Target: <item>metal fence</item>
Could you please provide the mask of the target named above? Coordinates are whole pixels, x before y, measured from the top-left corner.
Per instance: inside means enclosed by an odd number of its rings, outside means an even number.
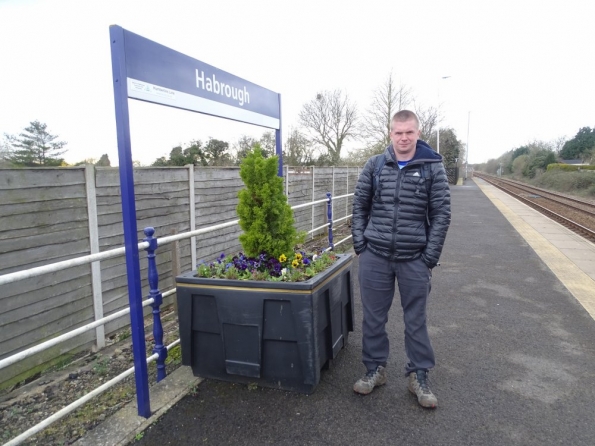
[[[446,167],[446,172],[449,184],[457,184],[459,177],[459,167],[448,167],[447,169]]]
[[[159,278],[157,269],[156,252],[159,246],[185,239],[192,239],[206,233],[237,225],[238,219],[224,223],[167,237],[155,238],[155,228],[150,227],[144,228],[145,240],[138,244],[138,250],[147,250],[149,298],[143,301],[140,309],[151,305],[153,317],[153,334],[155,345],[152,356],[145,358],[135,358],[135,364],[142,360],[148,363],[157,361],[157,382],[166,377],[165,363],[167,356],[167,351],[178,344],[179,339],[167,346],[163,345],[163,331],[160,310],[164,297],[175,293],[175,287],[161,294],[159,287]],[[51,273],[120,256],[126,251],[123,247],[99,253],[83,256],[51,264],[7,274],[0,276],[0,286]],[[5,446],[17,445],[54,423],[118,383],[136,371],[136,366],[127,370],[44,420],[6,443]],[[46,350],[67,340],[80,335],[112,320],[131,313],[130,307],[66,333],[60,336],[0,360],[0,370],[1,370],[38,352]],[[348,240],[349,236],[335,243],[333,239],[333,225],[350,217],[350,214],[333,219],[333,203],[337,200],[347,200],[354,194],[345,194],[334,198],[329,191],[326,198],[293,206],[294,214],[297,210],[310,208],[314,209],[316,205],[325,204],[327,220],[325,224],[312,228],[306,232],[310,234],[327,229],[329,244],[327,251]],[[146,386],[148,389],[148,377],[145,373],[139,377],[146,382],[137,385],[137,392]],[[144,332],[142,340],[133,334],[133,343],[142,341],[144,352]],[[137,395],[137,399],[146,399],[147,408],[149,395]]]
[[[64,168],[0,169],[0,276],[92,254],[103,254],[123,246],[123,222],[118,169],[88,166]],[[129,306],[127,276],[124,249],[118,255],[12,283],[0,287],[0,360],[26,349],[123,310]],[[237,168],[183,166],[185,167],[135,168],[134,176],[138,231],[135,243],[146,237],[141,228],[154,227],[159,236],[169,236],[208,227],[235,219],[239,190],[244,186]],[[199,261],[211,261],[222,252],[236,252],[240,250],[238,225],[211,231],[209,237],[187,238],[169,246],[157,259],[161,286],[165,289],[171,288],[178,273],[194,269]],[[58,349],[37,353],[2,370],[0,374],[0,388],[7,388],[29,379],[34,369],[47,368],[91,348],[102,349],[115,335],[129,326],[129,320],[116,317],[90,331],[61,343]],[[353,167],[285,167],[285,192],[291,206],[310,202],[330,191],[335,197],[351,193],[360,169]],[[295,209],[294,216],[297,230],[306,232],[323,225],[327,221],[323,207]],[[334,215],[348,215],[351,207],[351,197],[333,200]],[[141,271],[143,296],[148,295],[147,264],[142,264]],[[163,296],[166,305],[173,301],[173,296]],[[145,307],[145,316],[150,316],[150,307]],[[322,230],[312,232],[312,237],[318,235]]]

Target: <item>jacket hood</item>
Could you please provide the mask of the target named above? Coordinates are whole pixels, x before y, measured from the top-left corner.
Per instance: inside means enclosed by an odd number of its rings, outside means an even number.
[[[418,139],[416,146],[416,151],[410,163],[431,162],[443,162],[443,156],[432,149],[430,145],[424,141]],[[388,163],[389,160],[396,162],[396,158],[394,152],[392,144],[390,144],[385,151],[385,155]]]

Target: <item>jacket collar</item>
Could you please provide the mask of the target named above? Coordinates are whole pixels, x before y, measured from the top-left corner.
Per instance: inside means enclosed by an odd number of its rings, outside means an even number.
[[[419,164],[427,162],[443,162],[443,156],[432,149],[431,146],[424,141],[418,139],[416,146],[416,150],[414,155],[412,159],[410,160],[410,164]],[[386,163],[397,163],[392,144],[390,144],[386,149],[384,153]]]

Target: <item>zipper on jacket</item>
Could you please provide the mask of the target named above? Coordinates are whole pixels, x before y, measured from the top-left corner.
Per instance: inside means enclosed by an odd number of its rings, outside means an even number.
[[[395,192],[395,201],[393,221],[392,240],[390,251],[390,259],[393,260],[396,253],[395,247],[396,243],[396,239],[397,219],[398,212],[397,211],[398,207],[400,204],[400,200],[399,193],[403,176],[401,174],[403,169],[400,169],[397,164],[397,178]]]
[[[409,164],[402,169],[397,166],[397,177],[395,193],[395,199],[397,202],[394,209],[393,226],[392,237],[392,241],[390,249],[390,257],[392,261],[394,256],[396,255],[396,251],[395,247],[397,234],[396,235],[398,213],[397,210],[400,203],[399,191],[400,191],[402,181],[405,176],[407,170],[411,168],[410,166],[420,165],[420,169],[424,167],[418,162],[414,162],[413,164]]]

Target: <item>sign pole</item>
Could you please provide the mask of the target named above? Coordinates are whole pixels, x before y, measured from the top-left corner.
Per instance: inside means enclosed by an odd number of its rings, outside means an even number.
[[[276,153],[279,157],[278,175],[283,176],[280,104],[281,98],[279,94],[130,32],[113,24],[110,28],[112,67],[117,135],[126,263],[137,396],[138,414],[147,418],[151,415],[148,383],[138,244],[138,235],[135,201],[128,102],[129,98],[258,125],[276,130]]]
[[[138,415],[149,419],[151,414],[150,407],[145,340],[138,244],[138,237],[135,202],[129,117],[125,46],[123,29],[118,26],[110,26],[111,53],[118,149],[125,250],[131,324],[131,334],[134,360]]]
[[[282,142],[282,130],[281,132],[282,127],[281,104],[281,94],[278,95],[279,105],[279,128],[275,130],[276,140],[276,154],[279,158],[278,176],[283,177],[283,165]]]

